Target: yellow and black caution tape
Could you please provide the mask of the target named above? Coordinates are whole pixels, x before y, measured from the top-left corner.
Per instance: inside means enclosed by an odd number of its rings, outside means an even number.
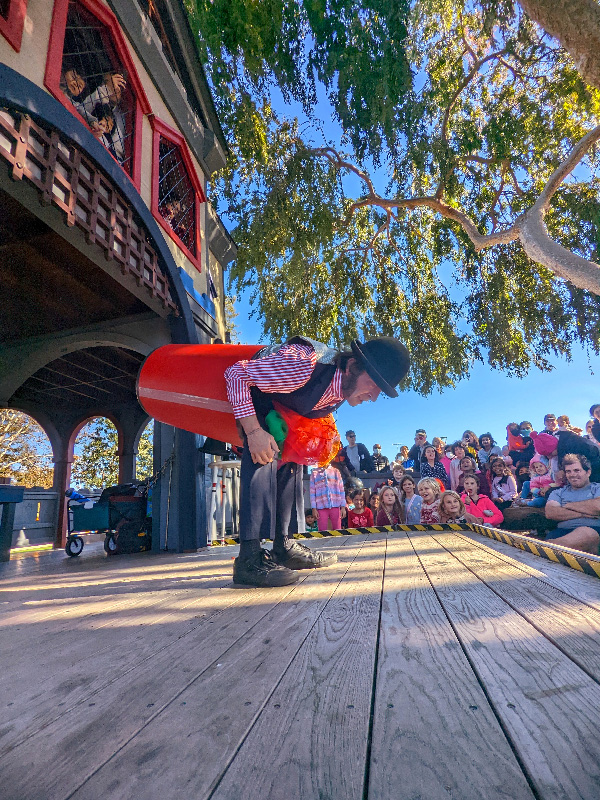
[[[476,525],[465,525],[463,528],[499,541],[553,562],[562,564],[576,570],[600,578],[600,558],[596,556],[542,540],[494,528]]]
[[[442,531],[470,531],[499,541],[553,562],[564,565],[581,572],[600,578],[600,561],[599,557],[523,535],[474,524],[441,523],[425,525],[418,524],[412,525],[403,524],[384,526],[363,527],[293,534],[295,539],[311,539],[401,531],[411,532]],[[236,537],[213,541],[212,546],[227,545],[238,545],[239,541]]]

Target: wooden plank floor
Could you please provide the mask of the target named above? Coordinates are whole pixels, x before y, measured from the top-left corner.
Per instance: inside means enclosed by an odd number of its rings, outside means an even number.
[[[87,546],[79,560],[50,553],[0,566],[0,796],[5,800],[284,800],[560,800],[600,798],[600,581],[475,534],[431,531],[342,537],[310,542],[310,546],[336,549],[340,560],[330,569],[305,572],[297,585],[270,590],[234,587],[230,579],[235,547],[182,555],[105,557],[99,546]]]

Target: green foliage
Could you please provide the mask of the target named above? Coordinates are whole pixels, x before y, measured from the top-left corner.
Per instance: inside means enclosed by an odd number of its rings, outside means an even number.
[[[0,475],[11,478],[19,485],[48,488],[52,486],[53,472],[52,450],[44,430],[28,415],[9,409],[1,409],[0,414]]]
[[[154,422],[152,419],[148,424],[140,437],[138,444],[138,452],[136,458],[136,480],[143,480],[153,475],[153,444]]]
[[[229,333],[231,343],[240,343],[241,332],[236,323],[236,319],[240,315],[235,306],[238,297],[227,295],[224,302],[225,316],[225,328]]]
[[[200,32],[200,46],[231,148],[230,166],[211,189],[234,221],[239,258],[229,274],[234,292],[249,289],[267,337],[276,340],[300,333],[333,343],[381,333],[399,335],[410,348],[414,363],[405,385],[425,394],[465,378],[477,360],[512,374],[525,375],[530,368],[550,369],[553,354],[569,357],[574,346],[600,353],[600,300],[553,277],[548,270],[531,262],[517,242],[477,253],[462,228],[427,209],[387,209],[366,203],[367,183],[314,151],[325,143],[318,119],[330,114],[339,127],[349,161],[372,176],[375,193],[393,199],[435,195],[471,216],[481,233],[491,233],[510,225],[531,205],[571,147],[594,123],[600,107],[600,93],[586,88],[568,57],[509,0],[420,0],[414,3],[339,0],[300,2],[233,0],[188,0],[192,22]],[[582,169],[556,193],[545,222],[555,240],[587,258],[597,258],[600,216],[596,154],[592,152]],[[278,94],[301,109],[301,120],[275,115]]]
[[[75,485],[97,489],[118,484],[118,433],[113,423],[105,418],[96,418],[88,423],[82,430],[77,438],[76,449],[72,471],[72,480]],[[140,437],[136,462],[136,478],[141,480],[152,475],[152,445],[153,423],[149,423]]]

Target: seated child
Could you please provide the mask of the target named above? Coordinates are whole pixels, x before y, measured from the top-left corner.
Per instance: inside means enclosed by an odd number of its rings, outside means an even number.
[[[313,513],[313,509],[306,509],[305,514],[306,532],[317,532],[318,528],[317,517]]]
[[[529,494],[530,471],[528,463],[518,462],[516,466],[516,475],[515,475],[517,486],[517,490],[520,494],[521,497],[527,497]]]
[[[400,524],[404,522],[404,511],[395,489],[388,486],[382,488],[379,495],[380,499],[379,504],[379,508],[376,521],[376,526],[385,526],[389,525]]]
[[[532,439],[530,435],[532,430],[531,423],[525,421],[519,424],[512,422],[507,427],[507,437],[509,448],[509,454],[515,462],[519,460],[528,461],[534,455],[534,448]]]
[[[401,496],[404,505],[406,521],[407,524],[420,524],[421,518],[421,512],[422,500],[421,496],[417,493],[417,489],[415,479],[409,475],[405,475],[400,484]]]
[[[460,460],[460,467],[461,471],[458,485],[456,489],[457,493],[462,493],[464,490],[464,481],[468,474],[469,475],[477,474],[479,481],[481,493],[489,497],[491,490],[486,472],[477,471],[475,460],[467,456]]]
[[[498,507],[503,509],[511,505],[517,495],[517,485],[511,471],[502,458],[494,458],[491,462],[491,471],[493,475],[491,490],[491,498]]]
[[[379,506],[379,495],[377,492],[373,492],[370,496],[368,504],[368,507],[371,509],[374,519],[376,519]]]
[[[352,492],[351,496],[353,507],[348,509],[347,514],[347,528],[370,527],[374,526],[373,514],[370,508],[365,506],[365,491],[357,489]]]
[[[439,503],[440,519],[441,523],[478,523],[479,519],[473,515],[466,512],[465,506],[457,492],[451,491],[445,491],[442,495]]]
[[[424,478],[419,481],[417,486],[419,494],[422,499],[420,522],[422,524],[431,524],[440,522],[439,502],[441,495],[440,487],[437,481],[432,478]]]
[[[400,464],[394,464],[392,470],[392,477],[390,485],[398,489],[401,481],[405,473],[404,467]]]
[[[501,510],[492,502],[490,498],[479,493],[480,480],[477,474],[466,476],[464,483],[465,492],[461,498],[465,505],[466,511],[476,517],[478,524],[494,527],[503,522],[504,518]]]
[[[546,505],[548,495],[553,489],[558,488],[558,484],[554,480],[549,468],[548,464],[544,463],[544,457],[537,454],[532,458],[529,467],[532,474],[530,481],[524,483],[519,504],[524,506],[540,508]],[[533,499],[526,499],[530,493]]]

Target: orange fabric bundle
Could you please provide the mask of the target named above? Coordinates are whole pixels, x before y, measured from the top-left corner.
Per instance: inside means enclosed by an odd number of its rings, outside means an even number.
[[[281,456],[281,463],[289,462],[304,465],[322,467],[328,465],[339,450],[341,440],[332,414],[322,418],[308,419],[274,401],[274,408],[283,418],[288,427],[288,431]]]

